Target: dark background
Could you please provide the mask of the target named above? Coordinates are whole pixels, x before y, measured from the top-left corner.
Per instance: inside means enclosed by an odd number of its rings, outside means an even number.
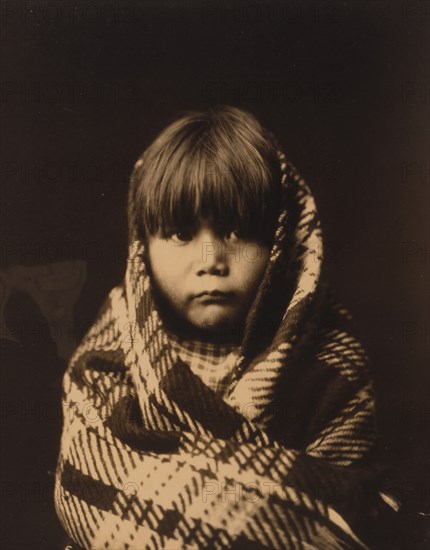
[[[412,461],[408,467],[401,467],[396,481],[404,501],[420,512],[428,505],[428,479],[424,476],[430,451],[425,421],[428,416],[428,270],[429,266],[428,203],[429,167],[427,157],[429,120],[428,29],[430,3],[417,1],[193,2],[188,1],[44,2],[1,2],[2,39],[1,70],[2,204],[1,208],[2,270],[19,263],[28,266],[78,258],[87,261],[87,279],[74,312],[78,335],[91,321],[106,294],[123,276],[127,237],[126,200],[129,173],[137,157],[161,129],[182,111],[203,109],[222,102],[250,109],[279,138],[289,159],[296,165],[314,191],[325,235],[327,276],[355,319],[358,333],[372,359],[377,389],[380,450],[384,458]],[[22,335],[28,368],[52,373],[52,379],[61,378],[65,363],[45,360],[56,348]],[[32,540],[53,548],[61,538],[45,500],[46,524],[31,534]],[[38,315],[24,298],[14,293],[6,308],[6,320]],[[55,468],[58,426],[41,434],[40,445],[30,450],[29,460],[47,445],[55,449],[47,460],[51,469]],[[8,347],[7,361],[20,373],[21,361]],[[35,497],[30,497],[32,510],[37,508]],[[19,396],[18,388],[10,388],[11,395]],[[25,445],[11,453],[24,453]],[[29,429],[21,422],[17,430]],[[8,511],[8,498],[2,499]]]

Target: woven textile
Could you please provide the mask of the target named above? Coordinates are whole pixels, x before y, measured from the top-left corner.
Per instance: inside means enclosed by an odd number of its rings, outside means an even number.
[[[197,375],[204,383],[207,386],[218,395],[223,396],[228,387],[229,379],[229,375],[233,370],[238,354],[238,348],[233,345],[227,345],[215,344],[208,342],[180,339],[174,335],[169,333],[169,340],[174,352],[176,352],[180,359],[188,365],[193,373]]]
[[[247,316],[243,337],[233,366],[229,370],[225,391],[215,392],[179,357],[168,337],[154,300],[150,280],[145,267],[143,244],[136,240],[134,201],[141,160],[135,165],[129,193],[130,246],[125,282],[112,290],[97,320],[76,351],[64,376],[64,424],[58,468],[55,499],[58,516],[71,538],[84,548],[134,549],[225,548],[340,549],[369,547],[361,535],[378,518],[379,507],[384,505],[365,460],[375,438],[373,389],[366,354],[351,333],[349,315],[320,280],[322,261],[322,241],[320,225],[310,189],[280,152],[283,196],[271,257],[254,301]]]

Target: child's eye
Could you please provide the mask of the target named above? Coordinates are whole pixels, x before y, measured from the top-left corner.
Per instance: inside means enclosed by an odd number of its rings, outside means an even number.
[[[172,241],[176,243],[183,243],[191,241],[193,237],[190,232],[184,231],[175,231],[177,232],[173,232],[167,236],[167,239]]]

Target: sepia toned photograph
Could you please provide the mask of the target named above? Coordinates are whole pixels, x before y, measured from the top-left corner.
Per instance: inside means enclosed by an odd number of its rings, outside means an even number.
[[[380,0],[1,0],[0,5],[1,262],[0,267],[0,437],[0,549],[13,550],[424,550],[430,546],[429,327],[429,133],[430,3],[426,1]]]

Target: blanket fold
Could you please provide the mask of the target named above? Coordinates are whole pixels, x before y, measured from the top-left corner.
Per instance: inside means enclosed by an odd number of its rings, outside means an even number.
[[[376,526],[379,512],[387,506],[378,494],[377,475],[366,461],[375,439],[373,386],[368,358],[352,333],[349,315],[320,278],[323,255],[321,228],[312,195],[302,178],[279,151],[282,174],[283,198],[269,263],[246,322],[244,334],[226,392],[220,396],[208,387],[173,350],[153,298],[143,243],[136,239],[134,200],[141,161],[136,164],[131,181],[129,205],[130,245],[125,281],[112,290],[93,325],[72,358],[64,378],[64,422],[55,496],[57,513],[70,537],[83,548],[130,549],[228,548],[327,549],[370,548],[371,542],[365,534]]]

